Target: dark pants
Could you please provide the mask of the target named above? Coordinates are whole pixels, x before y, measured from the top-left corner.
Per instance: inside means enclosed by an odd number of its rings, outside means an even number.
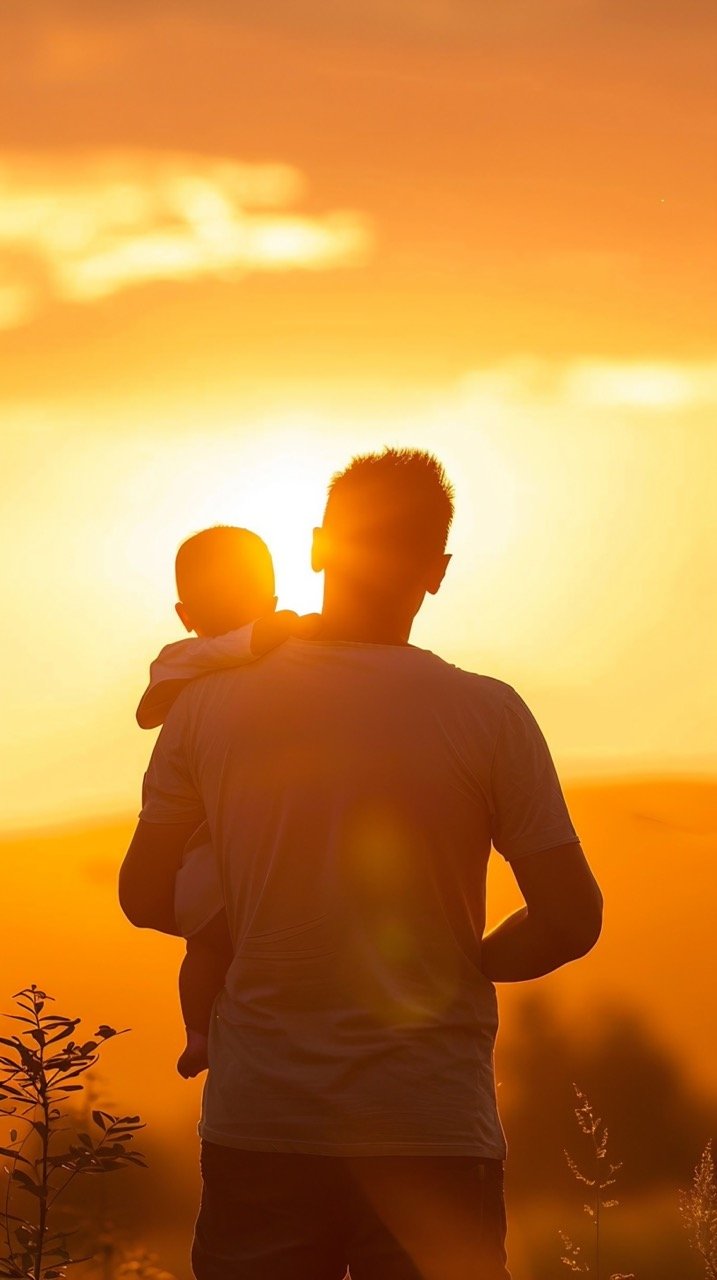
[[[502,1162],[470,1157],[376,1157],[346,1158],[240,1150],[203,1142],[201,1156],[203,1191],[191,1258],[196,1280],[342,1280],[348,1266],[352,1280],[510,1280],[504,1246],[506,1232]]]

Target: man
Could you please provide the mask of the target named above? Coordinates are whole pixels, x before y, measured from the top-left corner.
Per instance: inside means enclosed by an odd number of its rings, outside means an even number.
[[[354,1280],[506,1280],[502,1172],[505,1145],[496,1109],[492,1056],[497,1020],[494,982],[537,977],[589,951],[600,931],[602,902],[567,811],[547,746],[528,708],[509,685],[459,670],[408,644],[412,622],[426,594],[438,592],[450,558],[444,551],[453,512],[452,490],[437,459],[413,449],[358,457],[331,482],[323,526],[314,533],[313,566],[326,576],[319,638],[291,641],[247,669],[207,675],[183,693],[165,722],[147,775],[146,801],[120,876],[121,905],[134,924],[173,932],[173,879],[185,841],[205,814],[219,865],[235,955],[214,1012],[201,1123],[204,1188],[192,1255],[196,1280],[340,1280],[348,1264]],[[509,860],[526,904],[484,939],[486,869],[491,843]]]

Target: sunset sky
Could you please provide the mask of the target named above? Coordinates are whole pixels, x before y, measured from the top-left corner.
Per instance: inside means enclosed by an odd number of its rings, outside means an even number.
[[[680,773],[713,775],[717,769],[715,661],[717,322],[716,7],[703,0],[380,0],[239,2],[10,0],[0,17],[4,70],[0,91],[0,398],[2,410],[1,597],[4,609],[0,825],[7,829],[133,812],[151,739],[134,726],[134,708],[156,649],[182,634],[173,613],[173,552],[186,534],[221,520],[257,528],[276,555],[281,605],[315,608],[321,587],[308,568],[308,545],[330,474],[356,452],[394,442],[432,448],[444,461],[458,493],[451,573],[416,625],[414,642],[515,685],[537,713],[565,778]]]

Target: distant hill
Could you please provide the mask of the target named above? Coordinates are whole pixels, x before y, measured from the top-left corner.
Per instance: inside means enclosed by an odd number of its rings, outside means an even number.
[[[717,1092],[717,1019],[715,1015],[713,970],[717,931],[717,779],[649,778],[565,786],[577,830],[606,895],[606,920],[603,938],[589,958],[533,985],[547,997],[573,1012],[576,1028],[591,1019],[602,1002],[625,1002],[638,1008],[673,1049],[693,1079]],[[133,1034],[107,1047],[105,1070],[115,1092],[139,1108],[147,1106],[166,1122],[194,1124],[197,1087],[174,1078],[173,1065],[182,1038],[175,981],[182,943],[130,928],[116,905],[115,875],[134,826],[132,818],[25,833],[0,841],[3,893],[1,1010],[13,992],[30,981],[47,986],[67,1013],[134,1028]],[[490,916],[493,922],[519,901],[509,868],[495,856],[490,875]],[[504,1020],[508,1024],[525,987],[502,988],[500,996]]]

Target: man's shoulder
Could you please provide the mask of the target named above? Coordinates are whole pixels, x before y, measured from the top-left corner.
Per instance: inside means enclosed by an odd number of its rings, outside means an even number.
[[[518,696],[512,686],[499,678],[461,667],[429,651],[422,651],[430,662],[430,666],[435,679],[454,689],[462,696],[500,707],[513,702]]]
[[[500,714],[505,706],[513,706],[521,701],[513,686],[497,677],[463,668],[429,650],[411,646],[358,646],[354,648],[314,645],[298,640],[288,642],[255,662],[243,667],[216,670],[194,678],[181,693],[177,700],[190,715],[212,706],[215,715],[218,708],[242,700],[242,691],[256,686],[264,698],[274,691],[279,697],[295,685],[303,687],[307,684],[307,666],[328,679],[331,688],[338,682],[349,687],[355,679],[362,684],[367,671],[388,689],[394,685],[399,689],[419,685],[426,695],[431,688],[438,698],[486,713]]]

